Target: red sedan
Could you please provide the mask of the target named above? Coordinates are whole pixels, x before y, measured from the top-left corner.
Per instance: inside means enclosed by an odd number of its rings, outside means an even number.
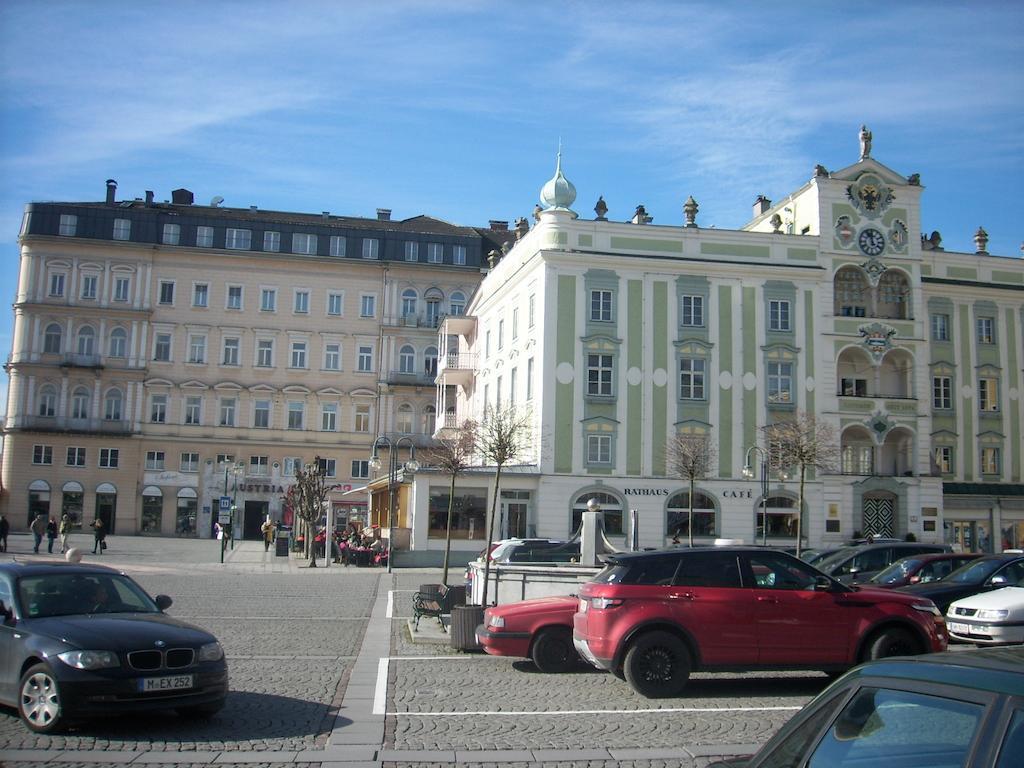
[[[477,640],[486,652],[493,655],[531,658],[540,671],[549,673],[569,671],[580,664],[582,660],[574,648],[572,636],[573,617],[580,601],[575,595],[539,598],[487,608],[484,613],[484,623],[476,628]]]

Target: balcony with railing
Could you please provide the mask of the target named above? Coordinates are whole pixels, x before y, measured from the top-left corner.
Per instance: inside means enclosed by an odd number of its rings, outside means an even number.
[[[439,358],[440,367],[438,383],[444,385],[460,385],[467,389],[472,382],[477,366],[477,355],[473,353],[450,353]]]
[[[394,386],[432,387],[435,385],[436,375],[426,372],[403,372],[394,370],[385,374],[384,379],[387,384]]]
[[[98,369],[104,367],[101,355],[97,354],[65,353],[61,356],[60,367],[78,367]]]
[[[385,326],[405,328],[435,329],[439,327],[442,321],[442,316],[429,313],[406,313],[402,314],[385,316],[382,321]]]
[[[118,434],[131,434],[132,426],[129,420],[88,419],[58,418],[57,417],[33,416],[20,416],[15,427],[8,419],[8,427],[37,431],[58,432],[94,433],[113,435]]]

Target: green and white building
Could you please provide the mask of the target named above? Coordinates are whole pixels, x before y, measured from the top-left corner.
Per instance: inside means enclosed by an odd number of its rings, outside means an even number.
[[[687,518],[688,481],[670,474],[665,451],[674,433],[708,434],[716,449],[714,468],[695,491],[695,538],[760,541],[762,508],[767,512],[769,544],[794,544],[797,484],[772,475],[768,493],[741,472],[749,458],[758,470],[763,426],[803,411],[834,427],[840,458],[833,470],[809,478],[803,513],[804,546],[826,546],[871,533],[993,551],[1024,545],[1021,390],[1024,355],[1024,260],[988,254],[985,233],[978,229],[976,253],[947,253],[938,234],[921,235],[922,184],[871,158],[870,135],[862,132],[860,159],[832,173],[820,165],[805,185],[776,204],[758,197],[752,220],[740,230],[709,228],[697,220],[697,204],[686,200],[683,225],[653,225],[641,207],[630,222],[610,221],[600,200],[590,220],[572,211],[576,191],[559,168],[543,189],[534,227],[521,222],[515,247],[498,255],[463,317],[449,317],[441,326],[438,408],[448,426],[482,415],[486,405],[528,408],[533,424],[532,446],[523,464],[502,476],[500,535],[569,536],[589,498],[599,498],[610,538],[629,536],[630,510],[636,509],[640,546],[669,544]],[[422,471],[412,481],[412,549],[443,549],[442,510],[447,510],[447,479]],[[460,479],[455,527],[462,549],[480,550],[490,484],[482,473]]]

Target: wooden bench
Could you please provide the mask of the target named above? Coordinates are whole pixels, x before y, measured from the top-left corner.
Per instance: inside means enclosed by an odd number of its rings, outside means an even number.
[[[414,624],[414,631],[418,631],[418,624],[421,616],[436,617],[443,631],[447,631],[441,616],[451,613],[451,602],[454,592],[445,585],[440,585],[439,591],[427,593],[417,591],[413,596]]]

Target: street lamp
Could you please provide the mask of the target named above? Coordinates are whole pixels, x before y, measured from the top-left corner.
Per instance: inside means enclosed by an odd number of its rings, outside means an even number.
[[[768,463],[768,455],[765,450],[756,445],[752,445],[746,452],[745,463],[742,471],[743,477],[749,480],[754,478],[755,474],[751,462],[751,453],[756,452],[760,457],[761,512],[762,516],[762,544],[767,547],[767,537],[768,525],[766,509],[767,496],[769,488]]]
[[[388,546],[388,572],[392,572],[392,561],[394,534],[395,490],[398,468],[397,454],[404,440],[410,449],[410,459],[403,464],[403,470],[413,473],[419,469],[419,464],[415,458],[415,445],[410,437],[404,436],[398,438],[393,441],[386,436],[382,435],[376,438],[372,446],[372,454],[369,461],[369,466],[376,476],[382,465],[378,452],[378,446],[387,447],[389,451],[388,488],[388,527],[389,531]]]

